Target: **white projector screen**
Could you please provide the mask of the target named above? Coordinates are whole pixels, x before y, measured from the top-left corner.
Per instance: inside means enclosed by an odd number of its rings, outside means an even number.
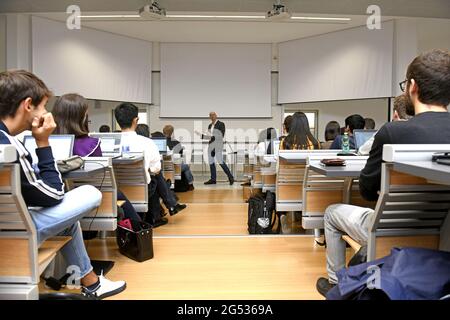
[[[381,30],[370,30],[365,26],[308,38],[286,42],[279,44],[279,103],[289,103],[376,98],[392,96],[393,44],[393,34],[394,30],[393,21],[383,22]]]
[[[260,118],[271,117],[271,44],[226,44],[184,43],[162,43],[161,48],[161,117],[192,118],[208,117],[209,112],[214,111],[222,118]]]
[[[151,77],[152,43],[83,27],[79,30],[69,30],[64,23],[33,17],[32,22],[32,60],[33,70],[49,87],[57,96],[71,92],[76,92],[90,99],[133,102],[140,103],[151,103]]]

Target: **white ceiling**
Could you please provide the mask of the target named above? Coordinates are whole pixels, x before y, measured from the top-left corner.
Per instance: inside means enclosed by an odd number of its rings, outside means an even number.
[[[82,27],[87,27],[149,41],[166,42],[226,42],[249,43],[276,43],[350,28],[366,24],[367,16],[353,16],[345,15],[353,20],[346,22],[327,23],[295,21],[291,22],[245,21],[186,21],[180,20],[158,21],[132,20],[116,19],[112,21],[107,19],[102,21],[82,20]],[[65,21],[67,14],[47,13],[45,14],[34,14],[38,16],[60,21]],[[120,14],[134,14],[131,12],[124,12]],[[91,13],[82,13],[87,15]],[[97,12],[94,14],[102,14]]]

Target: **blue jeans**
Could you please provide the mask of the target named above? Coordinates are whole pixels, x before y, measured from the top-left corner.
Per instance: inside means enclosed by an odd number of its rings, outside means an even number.
[[[188,184],[193,184],[194,180],[194,178],[190,169],[189,165],[185,164],[181,164],[181,173],[184,174],[185,177],[188,182]]]
[[[70,236],[73,238],[61,249],[61,253],[65,260],[68,266],[77,266],[80,270],[80,278],[83,278],[93,270],[91,263],[84,244],[79,220],[96,208],[100,205],[102,197],[101,192],[94,187],[89,185],[85,185],[66,193],[62,202],[55,206],[47,208],[31,209],[29,211],[37,230],[38,247],[47,239],[56,236]]]

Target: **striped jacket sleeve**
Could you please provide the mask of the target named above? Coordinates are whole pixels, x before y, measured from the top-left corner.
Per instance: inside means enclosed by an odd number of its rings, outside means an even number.
[[[37,148],[36,153],[38,160],[37,169],[33,166],[31,157],[29,153],[21,143],[15,138],[2,131],[0,134],[0,143],[13,145],[16,149],[18,154],[18,162],[21,167],[21,188],[23,197],[27,206],[32,207],[50,207],[58,204],[63,201],[64,193],[64,184],[60,173],[57,169],[56,163],[53,157],[51,147]]]

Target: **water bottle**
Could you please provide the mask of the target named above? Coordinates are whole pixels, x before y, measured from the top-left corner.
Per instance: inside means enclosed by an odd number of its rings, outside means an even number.
[[[125,158],[129,158],[130,156],[130,146],[128,144],[124,144],[123,146],[122,144],[122,157]]]
[[[349,136],[347,132],[345,132],[342,138],[342,153],[349,153],[350,151],[350,149]]]

